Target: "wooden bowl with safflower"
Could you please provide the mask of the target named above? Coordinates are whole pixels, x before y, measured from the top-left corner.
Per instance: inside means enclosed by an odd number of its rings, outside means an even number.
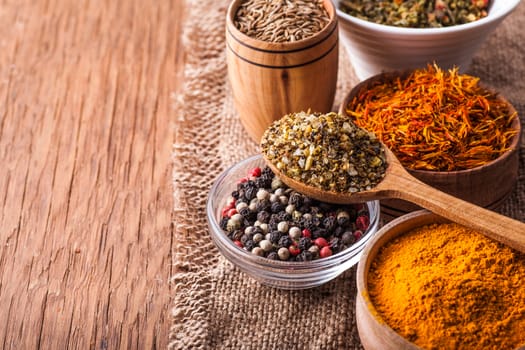
[[[356,322],[361,341],[365,349],[395,350],[400,349],[451,349],[460,347],[466,349],[523,349],[525,342],[523,310],[525,297],[525,256],[474,231],[452,222],[426,210],[420,210],[397,218],[383,226],[365,248],[358,264],[357,275]]]
[[[518,153],[521,135],[521,124],[516,110],[503,96],[482,84],[479,78],[459,73],[457,69],[443,70],[434,64],[424,68],[400,72],[387,72],[372,77],[356,85],[345,98],[340,107],[339,112],[353,120],[356,124],[376,134],[392,151],[411,175],[429,185],[454,196],[491,210],[497,210],[514,189],[517,179],[519,160]],[[411,203],[396,199],[381,200],[382,212],[385,218],[394,218],[421,208]]]

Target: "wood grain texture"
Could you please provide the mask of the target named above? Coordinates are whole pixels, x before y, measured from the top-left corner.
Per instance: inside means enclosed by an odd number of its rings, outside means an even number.
[[[180,88],[183,57],[179,41],[184,1],[151,1],[6,0],[0,3],[0,204],[0,349],[127,348],[146,349],[166,347],[169,329],[170,290],[169,281],[173,234],[171,226],[172,202],[170,154],[174,130],[170,93]]]

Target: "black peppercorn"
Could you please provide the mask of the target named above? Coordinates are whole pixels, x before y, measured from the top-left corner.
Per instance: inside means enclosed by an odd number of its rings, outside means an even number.
[[[236,230],[232,233],[231,234],[230,238],[233,240],[240,240],[241,238],[244,234],[244,232],[240,230]]]
[[[309,261],[313,260],[313,254],[309,251],[302,251],[298,256],[297,254],[296,260],[299,261]]]
[[[281,211],[276,214],[276,219],[278,222],[285,221],[291,221],[292,217],[290,214],[285,211]]]
[[[270,214],[266,211],[262,210],[264,211],[259,211],[257,214],[257,220],[261,223],[268,223],[270,216]]]
[[[284,210],[285,208],[285,206],[281,203],[276,201],[271,204],[271,212],[274,213],[278,213]]]
[[[240,195],[238,190],[233,190],[235,191],[232,191],[231,195],[235,200],[239,199]]]
[[[278,243],[278,247],[283,247],[288,248],[293,242],[293,241],[288,235],[284,235],[279,239]]]
[[[251,218],[253,214],[249,208],[248,207],[244,207],[239,210],[239,214],[241,214],[245,219],[249,219]]]
[[[337,238],[333,238],[330,242],[330,246],[332,250],[333,253],[337,253],[341,251],[343,249],[344,245],[341,239]]]
[[[329,236],[329,232],[323,228],[317,227],[318,228],[314,228],[311,232],[312,232],[312,239],[315,239],[320,237],[325,238],[326,238]]]
[[[227,225],[229,218],[226,216],[225,216],[221,218],[219,225],[222,230],[226,231],[227,229]]]
[[[337,237],[341,238],[342,234],[345,232],[345,228],[340,226],[337,226],[333,232],[333,235]]]
[[[303,195],[297,192],[292,192],[290,195],[289,200],[289,204],[296,205],[294,206],[298,207],[302,206],[303,202]]]
[[[251,251],[255,246],[256,248],[256,243],[251,239],[249,239],[244,243],[244,247],[249,251]]]
[[[258,188],[256,186],[254,182],[252,186],[247,187],[244,193],[244,197],[247,201],[248,202],[255,198],[257,193]]]
[[[261,174],[261,176],[264,177],[270,177],[268,178],[273,179],[274,175],[273,171],[267,166],[266,166],[262,169]]]
[[[279,256],[278,256],[277,252],[273,251],[269,253],[268,254],[266,257],[271,260],[280,260]]]
[[[311,239],[307,237],[301,237],[297,245],[300,250],[307,250],[312,244]]]
[[[352,231],[346,231],[342,236],[341,238],[343,243],[347,245],[349,245],[353,244],[356,240],[354,235]]]
[[[329,216],[325,218],[324,218],[322,223],[325,229],[330,232],[334,230],[336,226],[337,222],[336,218],[333,216]]]
[[[283,234],[281,232],[277,231],[273,231],[269,234],[269,238],[268,238],[271,243],[276,244],[278,243]]]

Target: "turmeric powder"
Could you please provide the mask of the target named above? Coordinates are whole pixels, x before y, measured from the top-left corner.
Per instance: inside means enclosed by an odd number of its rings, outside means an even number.
[[[525,344],[525,255],[490,239],[477,232],[454,223],[427,225],[413,230],[393,240],[382,247],[371,265],[368,277],[368,286],[370,298],[379,315],[387,324],[401,335],[424,349],[515,349]]]

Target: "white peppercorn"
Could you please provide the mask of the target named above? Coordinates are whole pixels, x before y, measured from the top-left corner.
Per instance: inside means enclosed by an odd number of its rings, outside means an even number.
[[[320,250],[318,246],[314,244],[308,248],[308,251],[311,252],[314,258],[318,258]]]
[[[257,192],[256,197],[258,200],[262,200],[266,199],[270,197],[270,193],[265,189],[259,189]]]
[[[258,247],[254,247],[251,252],[256,255],[260,256],[264,256],[265,251],[262,248]]]
[[[288,232],[288,228],[289,228],[288,222],[284,221],[282,221],[278,223],[277,228],[278,231],[284,233]]]
[[[301,238],[301,230],[299,227],[295,226],[294,226],[290,228],[288,233],[290,237],[294,240],[297,240]]]
[[[268,252],[272,250],[273,246],[271,242],[268,240],[266,239],[259,242],[259,246],[265,251]]]
[[[264,236],[260,233],[258,233],[254,235],[252,239],[256,244],[263,240]]]
[[[241,228],[241,222],[238,220],[234,220],[231,218],[230,218],[227,223],[226,228],[228,232],[232,232]]]
[[[248,207],[248,204],[245,202],[238,202],[236,206],[236,210],[239,212],[243,209]]]
[[[279,189],[277,188],[283,187],[284,184],[281,179],[276,176],[275,176],[272,181],[271,184],[271,189],[274,190]]]
[[[289,256],[290,256],[290,252],[289,252],[288,248],[283,247],[279,249],[277,253],[280,259],[284,261],[288,260]]]
[[[265,233],[268,233],[268,225],[267,223],[263,223],[259,225],[260,229]]]
[[[274,192],[274,194],[278,196],[282,196],[285,192],[284,188],[277,188]]]
[[[233,220],[239,222],[239,223],[242,222],[243,218],[241,214],[237,213],[233,215],[232,215],[230,219],[231,220]]]

